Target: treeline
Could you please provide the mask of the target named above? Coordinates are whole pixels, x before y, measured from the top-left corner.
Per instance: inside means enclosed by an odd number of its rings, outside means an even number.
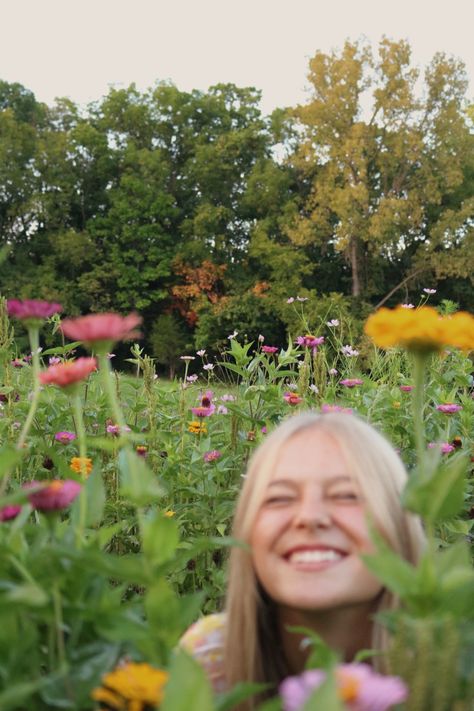
[[[382,39],[375,54],[364,44],[347,42],[339,53],[316,53],[309,66],[311,93],[306,104],[263,117],[259,109],[260,92],[224,83],[203,91],[184,92],[164,82],[143,93],[134,87],[110,90],[107,96],[83,110],[65,98],[50,106],[38,102],[26,87],[0,81],[0,239],[6,248],[0,268],[1,292],[8,297],[60,300],[68,314],[102,310],[140,311],[145,319],[145,334],[162,363],[170,363],[188,345],[211,347],[236,328],[254,338],[260,333],[282,344],[295,313],[286,302],[288,296],[312,296],[309,308],[322,315],[332,294],[342,309],[364,311],[386,299],[387,304],[418,300],[421,287],[437,285],[439,294],[474,310],[474,155],[473,114],[466,101],[467,81],[462,63],[438,54],[421,77],[411,63],[409,44]]]

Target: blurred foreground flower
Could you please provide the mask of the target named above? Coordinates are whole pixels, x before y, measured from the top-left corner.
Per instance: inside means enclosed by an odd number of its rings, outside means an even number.
[[[89,345],[99,342],[112,342],[140,337],[141,334],[135,328],[141,323],[142,319],[138,314],[132,313],[124,317],[115,313],[100,313],[98,314],[92,314],[74,319],[67,319],[62,322],[61,327],[62,332],[70,339],[82,341]]]
[[[215,461],[221,457],[222,456],[220,451],[218,450],[211,450],[209,451],[208,451],[203,454],[203,458],[204,462],[209,463]]]
[[[93,463],[91,458],[85,457],[73,457],[70,462],[70,469],[76,473],[80,474],[84,472],[88,476],[91,472],[93,467]]]
[[[205,423],[203,421],[202,423],[198,421],[191,421],[188,426],[188,431],[194,434],[207,434],[207,428]]]
[[[388,348],[400,346],[412,351],[419,352],[437,351],[446,346],[452,346],[468,351],[474,348],[474,317],[466,312],[458,312],[451,316],[441,316],[435,308],[427,306],[423,306],[416,309],[410,310],[399,307],[392,310],[383,307],[367,319],[364,330],[366,334],[371,337],[375,344],[382,348]]]
[[[137,445],[135,450],[137,455],[143,457],[143,458],[147,457],[148,451],[148,450],[147,446],[143,445]]]
[[[404,701],[407,697],[408,691],[403,681],[398,677],[381,675],[373,671],[369,665],[358,663],[340,665],[335,671],[337,689],[339,697],[351,711],[386,711],[395,705]],[[312,692],[322,684],[326,677],[326,672],[319,670],[309,670],[298,676],[289,677],[283,681],[278,690],[282,698],[284,711],[297,711],[302,708]]]
[[[152,667],[146,663],[134,663],[130,662],[119,666],[113,671],[103,676],[102,681],[102,686],[93,690],[91,695],[93,699],[101,704],[100,709],[116,709],[120,711],[145,711],[149,709],[157,709],[163,700],[165,686],[168,679],[167,672]]]
[[[445,403],[436,406],[436,410],[437,410],[445,414],[453,414],[463,409],[462,406],[454,403]]]
[[[49,366],[46,371],[40,373],[39,377],[41,384],[53,384],[63,388],[70,386],[83,380],[92,372],[97,370],[97,364],[95,358],[78,358],[77,360],[71,361],[67,361],[62,363]]]
[[[323,403],[321,407],[321,413],[328,414],[334,412],[349,414],[353,412],[351,408],[346,408],[333,404]]]
[[[428,443],[428,448],[433,449],[439,448],[442,454],[447,454],[455,450],[455,446],[447,442],[432,442]]]
[[[81,489],[81,485],[77,482],[73,480],[55,480],[48,482],[33,481],[25,485],[25,488],[29,488],[43,486],[40,490],[30,494],[28,498],[32,506],[40,512],[44,512],[63,509],[67,507],[77,496]]]
[[[344,379],[340,381],[340,384],[348,388],[353,388],[362,385],[363,383],[362,379],[356,378],[352,378],[354,379]]]
[[[3,507],[0,511],[0,521],[5,522],[13,519],[17,517],[20,512],[22,507],[18,505],[10,505]]]
[[[42,321],[61,311],[63,307],[58,303],[50,302],[39,300],[8,300],[7,305],[8,315],[23,321]]]

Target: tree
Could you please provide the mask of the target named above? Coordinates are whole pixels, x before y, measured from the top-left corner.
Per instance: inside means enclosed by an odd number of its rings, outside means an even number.
[[[311,191],[286,232],[295,244],[328,244],[344,254],[351,268],[353,297],[379,290],[381,285],[371,284],[370,273],[375,260],[380,257],[393,263],[403,260],[403,252],[409,255],[409,268],[416,257],[433,248],[432,240],[439,244],[437,228],[447,218],[451,223],[455,218],[443,206],[445,200],[459,188],[463,181],[462,167],[468,134],[466,118],[462,111],[466,84],[463,65],[440,54],[436,55],[424,75],[425,96],[417,98],[415,90],[418,72],[410,66],[410,46],[404,41],[394,42],[385,38],[380,42],[377,59],[364,44],[346,42],[341,54],[317,52],[311,61],[309,77],[313,93],[312,100],[292,111],[300,125],[302,140],[291,160],[301,171],[313,173]]]

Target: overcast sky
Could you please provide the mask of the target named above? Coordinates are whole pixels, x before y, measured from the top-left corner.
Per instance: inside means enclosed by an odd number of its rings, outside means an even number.
[[[393,39],[407,39],[412,46],[414,62],[422,68],[439,50],[464,60],[470,80],[469,97],[474,98],[474,0],[290,0],[108,0],[0,0],[0,79],[20,83],[33,91],[38,99],[50,104],[59,96],[68,96],[81,105],[101,98],[111,85],[127,86],[134,81],[141,90],[151,86],[158,80],[171,80],[180,90],[205,89],[218,82],[232,82],[240,86],[254,86],[263,91],[262,107],[265,112],[304,101],[308,60],[315,52],[341,48],[346,38],[354,40],[365,35],[375,46],[384,34]]]

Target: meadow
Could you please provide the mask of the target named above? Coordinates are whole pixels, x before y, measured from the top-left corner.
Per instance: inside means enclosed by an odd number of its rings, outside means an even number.
[[[405,711],[469,711],[474,689],[474,639],[472,545],[472,469],[474,438],[473,319],[445,301],[435,310],[426,305],[426,296],[417,308],[389,310],[357,342],[351,341],[350,328],[336,308],[317,323],[306,322],[304,298],[294,303],[301,325],[284,346],[268,342],[264,333],[249,343],[236,333],[224,334],[226,346],[220,353],[202,350],[182,353],[180,376],[163,382],[138,340],[139,317],[101,314],[62,321],[54,304],[0,301],[0,630],[0,708],[7,710],[88,709],[229,711],[252,690],[243,686],[215,700],[198,665],[175,648],[183,632],[199,615],[222,609],[227,555],[231,545],[232,513],[247,462],[255,448],[282,419],[302,410],[350,411],[370,421],[394,443],[411,474],[403,504],[423,517],[429,546],[418,570],[401,560],[379,540],[369,567],[402,599],[402,609],[385,621],[393,636],[390,670],[404,679],[409,689]],[[334,711],[348,708],[334,687],[323,685],[303,707]],[[130,340],[129,369],[125,374],[114,369],[113,344],[124,339]],[[11,324],[13,317],[24,324],[30,337],[28,349],[18,353]],[[328,679],[337,661],[324,655],[321,643],[313,639],[312,663],[327,664]],[[127,665],[140,681],[134,688],[119,675]],[[59,346],[41,348],[45,335],[54,333]],[[282,709],[279,697],[264,708]]]

